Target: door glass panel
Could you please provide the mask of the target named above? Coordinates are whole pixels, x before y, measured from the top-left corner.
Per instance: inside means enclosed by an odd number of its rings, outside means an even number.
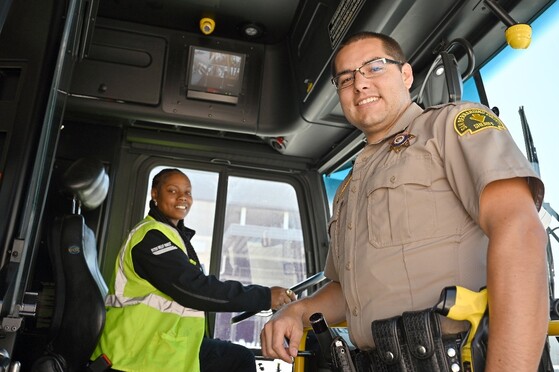
[[[258,284],[266,286],[278,286],[289,287],[306,277],[304,249],[300,215],[295,191],[292,186],[286,183],[237,177],[230,177],[228,185],[222,256],[220,274],[220,280],[236,280],[246,284]],[[214,337],[229,340],[254,348],[260,348],[260,332],[268,317],[261,314],[232,325],[230,321],[234,313],[217,313]]]

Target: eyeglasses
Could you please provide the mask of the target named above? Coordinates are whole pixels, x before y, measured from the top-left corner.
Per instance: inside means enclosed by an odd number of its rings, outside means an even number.
[[[332,84],[339,90],[346,88],[354,84],[355,78],[355,73],[358,72],[364,77],[368,79],[381,75],[385,72],[386,64],[396,64],[402,66],[404,62],[394,60],[386,58],[379,58],[367,62],[355,70],[342,72],[335,76],[331,80]]]

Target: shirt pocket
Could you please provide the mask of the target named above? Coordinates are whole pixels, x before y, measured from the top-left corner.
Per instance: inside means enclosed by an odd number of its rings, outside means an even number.
[[[411,157],[401,158],[396,162],[376,170],[373,175],[367,183],[367,214],[369,243],[375,247],[380,248],[403,244],[430,238],[436,229],[436,206],[434,194],[431,188],[433,173],[431,155],[422,155]]]

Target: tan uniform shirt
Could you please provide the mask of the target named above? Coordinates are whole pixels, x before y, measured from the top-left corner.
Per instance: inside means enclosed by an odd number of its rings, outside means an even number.
[[[329,228],[331,242],[325,270],[326,277],[341,283],[346,301],[346,317],[352,340],[360,349],[368,349],[374,345],[371,332],[371,321],[398,315],[405,311],[425,309],[436,304],[444,286],[460,285],[476,291],[486,284],[486,253],[488,240],[478,225],[480,196],[486,185],[495,180],[527,176],[538,210],[543,198],[543,185],[501,121],[483,105],[469,103],[440,105],[423,111],[417,104],[411,104],[383,141],[377,144],[368,144],[357,157],[351,174],[338,189]],[[405,129],[409,137],[399,136]]]

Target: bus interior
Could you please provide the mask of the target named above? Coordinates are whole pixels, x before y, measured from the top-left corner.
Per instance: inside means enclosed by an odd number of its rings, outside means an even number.
[[[416,77],[410,91],[412,99],[423,107],[452,101],[473,100],[488,105],[492,98],[484,85],[482,70],[504,51],[529,49],[530,36],[520,33],[517,39],[507,40],[506,32],[515,26],[531,24],[558,4],[551,0],[101,0],[2,0],[0,7],[0,313],[0,371],[28,371],[54,337],[53,326],[64,322],[60,300],[64,278],[51,251],[62,216],[81,214],[80,231],[87,233],[95,248],[93,260],[100,282],[110,280],[119,248],[132,227],[146,214],[152,177],[160,168],[182,168],[193,183],[194,206],[185,223],[197,231],[193,243],[206,271],[226,280],[298,288],[301,297],[319,287],[329,245],[327,227],[333,195],[365,143],[363,134],[346,121],[331,81],[330,65],[334,51],[346,35],[365,30],[386,33],[400,42]],[[240,343],[254,350],[261,371],[291,371],[293,366],[261,357],[259,333],[271,312],[264,312],[235,321],[235,313],[209,313],[208,319],[210,335]],[[559,316],[555,294],[553,253],[559,242],[554,228],[559,221],[553,205],[544,202],[544,218],[548,225],[551,316]],[[538,162],[526,122],[525,131],[527,155],[532,163]],[[556,337],[550,337],[555,370],[559,370],[559,354]],[[82,183],[93,176],[94,192]]]

